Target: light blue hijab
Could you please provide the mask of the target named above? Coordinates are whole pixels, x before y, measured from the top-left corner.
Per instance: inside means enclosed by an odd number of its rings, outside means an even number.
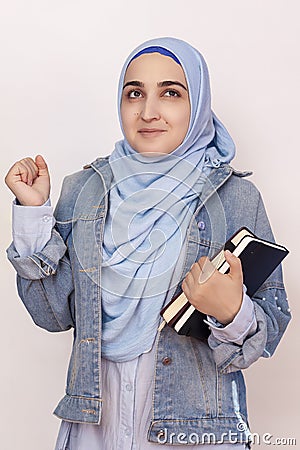
[[[104,231],[102,277],[101,285],[103,314],[102,351],[103,356],[114,361],[124,361],[132,359],[151,349],[160,319],[159,312],[165,303],[170,300],[170,290],[179,283],[182,268],[187,229],[194,213],[204,183],[212,168],[230,162],[235,153],[235,146],[228,132],[212,111],[208,69],[202,56],[195,48],[183,41],[168,37],[148,41],[136,48],[126,60],[120,76],[118,94],[119,119],[122,127],[120,109],[125,72],[132,59],[140,52],[152,46],[156,46],[171,52],[180,63],[185,75],[188,87],[191,111],[189,127],[184,141],[171,154],[163,154],[163,149],[157,149],[161,154],[145,155],[139,153],[131,147],[125,138],[117,143],[109,159],[113,174],[113,183],[109,195],[109,208]]]

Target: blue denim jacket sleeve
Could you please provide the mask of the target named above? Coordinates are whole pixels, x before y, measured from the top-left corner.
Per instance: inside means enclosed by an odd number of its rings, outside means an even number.
[[[74,326],[74,290],[72,272],[67,250],[66,241],[71,227],[62,234],[58,230],[57,224],[52,230],[51,237],[42,250],[26,257],[22,257],[18,254],[13,241],[7,250],[7,256],[17,272],[17,285],[18,293],[26,308],[32,317],[33,321],[39,326],[51,332],[65,331]],[[64,196],[64,182],[60,199]]]
[[[246,368],[248,367],[260,357],[270,357],[274,352],[291,318],[290,311],[282,278],[282,269],[280,265],[272,274],[255,294],[252,298],[257,324],[256,332],[246,338],[242,345],[238,345],[234,343],[225,343],[215,338],[213,334],[209,335],[208,343],[213,352],[215,361],[220,371],[226,373]],[[259,195],[258,205],[254,232],[258,236],[271,241],[275,241],[273,235],[261,196]]]

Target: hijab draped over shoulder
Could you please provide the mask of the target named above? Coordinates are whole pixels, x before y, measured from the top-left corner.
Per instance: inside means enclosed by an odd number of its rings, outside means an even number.
[[[231,161],[235,153],[235,147],[230,135],[211,109],[211,97],[208,70],[202,55],[188,43],[174,38],[161,38],[148,41],[136,48],[125,61],[119,80],[118,99],[119,116],[122,129],[120,109],[125,72],[132,59],[143,53],[158,52],[171,57],[182,67],[187,81],[190,103],[190,122],[184,141],[171,153],[156,153],[145,155],[139,153],[131,147],[125,138],[117,143],[109,159],[113,175],[112,186],[109,193],[109,208],[105,225],[103,245],[102,278],[101,284],[103,316],[102,353],[105,358],[117,361],[130,360],[151,349],[160,320],[159,312],[165,303],[169,301],[174,289],[181,279],[187,229],[195,211],[203,185],[212,168],[220,166]]]

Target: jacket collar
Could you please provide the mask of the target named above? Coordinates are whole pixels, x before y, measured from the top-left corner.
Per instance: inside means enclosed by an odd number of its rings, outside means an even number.
[[[202,204],[204,204],[211,196],[215,192],[229,179],[232,174],[236,175],[240,177],[244,177],[252,174],[252,172],[248,171],[241,172],[236,170],[228,164],[224,164],[217,168],[213,168],[207,178],[202,191],[200,198]],[[88,168],[92,168],[99,174],[102,179],[104,183],[105,190],[107,191],[110,187],[112,179],[112,172],[109,163],[109,156],[104,157],[99,157],[90,164],[83,167]]]

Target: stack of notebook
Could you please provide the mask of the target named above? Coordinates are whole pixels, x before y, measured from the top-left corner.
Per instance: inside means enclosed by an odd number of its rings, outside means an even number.
[[[247,228],[243,227],[236,232],[225,244],[223,249],[214,256],[211,262],[221,273],[226,274],[229,270],[229,266],[224,255],[224,250],[228,249],[236,256],[240,258],[242,264],[244,283],[247,289],[247,294],[251,297],[281,262],[288,253],[288,250],[283,246],[261,239],[256,236]],[[163,308],[160,313],[164,320],[159,329],[166,323],[174,329],[177,333],[202,339],[207,338],[210,332],[208,326],[203,320],[207,318],[206,315],[197,310],[189,303],[183,291]]]

